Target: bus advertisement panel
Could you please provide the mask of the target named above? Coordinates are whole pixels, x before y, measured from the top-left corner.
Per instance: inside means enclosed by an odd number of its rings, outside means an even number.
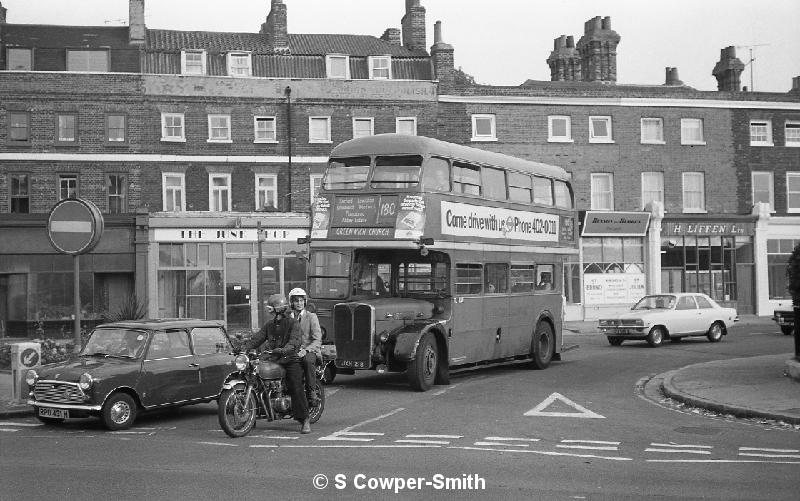
[[[577,255],[576,216],[568,174],[561,168],[422,137],[387,134],[347,141],[334,149],[313,211],[307,286],[328,342],[335,342],[337,370],[405,371],[412,387],[421,391],[448,382],[450,370],[500,362],[527,361],[541,370],[560,358],[563,311],[562,263]]]

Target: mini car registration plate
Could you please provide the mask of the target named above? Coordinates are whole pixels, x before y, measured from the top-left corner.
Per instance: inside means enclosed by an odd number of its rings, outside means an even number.
[[[65,409],[60,409],[39,407],[38,412],[39,417],[45,417],[61,419],[69,419],[69,411]]]

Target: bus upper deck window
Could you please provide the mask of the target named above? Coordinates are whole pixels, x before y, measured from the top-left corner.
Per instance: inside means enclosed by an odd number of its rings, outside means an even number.
[[[359,189],[364,188],[369,174],[370,164],[370,157],[354,157],[352,158],[345,158],[331,159],[325,174],[323,185],[326,190]]]
[[[453,166],[453,192],[477,195],[481,195],[481,183],[480,168],[476,166],[472,166],[463,164],[455,163]]]
[[[446,192],[450,191],[450,179],[449,162],[441,158],[432,157],[425,162],[423,173],[423,183],[426,190],[431,191]]]
[[[420,171],[422,163],[422,156],[412,155],[410,156],[380,156],[376,158],[375,167],[371,182],[371,187],[388,189],[397,188],[405,188],[418,186],[420,178]]]
[[[569,209],[573,208],[573,203],[571,191],[568,184],[563,181],[556,180],[554,184],[555,192],[555,204],[557,208]]]
[[[535,176],[533,178],[533,198],[534,203],[551,206],[553,205],[553,197],[552,184],[551,179]]]

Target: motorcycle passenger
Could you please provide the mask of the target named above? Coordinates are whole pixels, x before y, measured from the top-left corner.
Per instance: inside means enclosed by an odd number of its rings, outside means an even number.
[[[315,367],[318,360],[322,359],[321,347],[322,333],[318,318],[316,314],[306,309],[307,305],[307,294],[302,288],[296,288],[290,291],[289,295],[293,316],[299,323],[302,335],[302,346],[298,353],[304,365],[305,387],[309,405],[313,407],[319,404],[319,399],[315,391],[316,381]]]
[[[285,297],[280,294],[274,294],[269,297],[267,304],[274,317],[266,322],[260,330],[245,344],[244,349],[251,349],[261,347],[259,351],[272,350],[272,359],[283,366],[287,372],[285,377],[292,401],[293,418],[301,424],[300,433],[306,434],[311,432],[308,409],[308,404],[303,387],[303,369],[301,360],[297,353],[302,343],[302,337],[299,323],[290,317],[287,313],[288,305]]]

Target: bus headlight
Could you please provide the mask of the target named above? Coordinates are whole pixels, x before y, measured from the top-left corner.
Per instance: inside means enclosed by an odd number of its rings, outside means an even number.
[[[84,392],[90,389],[94,382],[93,377],[88,373],[83,373],[80,377],[78,385]]]

